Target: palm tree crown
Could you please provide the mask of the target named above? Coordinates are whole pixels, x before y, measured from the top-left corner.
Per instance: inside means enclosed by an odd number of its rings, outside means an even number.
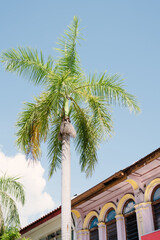
[[[110,136],[112,132],[111,105],[116,104],[129,108],[130,111],[138,112],[139,108],[134,96],[128,93],[124,88],[122,79],[116,74],[110,75],[105,72],[99,75],[94,74],[89,76],[84,74],[80,66],[80,59],[77,50],[77,45],[81,37],[79,30],[79,24],[78,20],[75,16],[72,23],[68,28],[63,36],[59,39],[59,48],[57,48],[61,56],[55,61],[49,56],[46,62],[45,62],[42,52],[38,53],[38,51],[33,49],[20,47],[16,49],[10,49],[2,53],[1,59],[7,71],[14,72],[28,78],[36,85],[40,84],[45,87],[43,93],[35,99],[33,103],[25,103],[24,110],[20,114],[17,124],[18,129],[17,136],[17,144],[25,153],[30,158],[37,160],[40,156],[40,143],[47,140],[48,144],[48,155],[50,163],[50,177],[61,164],[62,141],[60,141],[61,129],[62,120],[71,121],[76,131],[75,146],[80,155],[80,160],[81,170],[86,172],[87,175],[92,174],[97,160],[97,150],[100,143],[106,136]]]

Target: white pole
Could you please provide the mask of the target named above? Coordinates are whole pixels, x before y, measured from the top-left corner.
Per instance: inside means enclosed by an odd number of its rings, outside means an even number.
[[[71,240],[71,199],[70,194],[71,196],[71,183],[70,164],[70,136],[67,134],[63,134],[62,139],[62,163],[61,182],[61,195],[62,211],[61,215],[62,217],[61,222],[62,240]]]

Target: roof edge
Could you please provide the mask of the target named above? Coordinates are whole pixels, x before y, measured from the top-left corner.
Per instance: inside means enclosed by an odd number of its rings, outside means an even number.
[[[54,217],[59,216],[57,215],[61,214],[61,206],[51,212],[40,218],[28,225],[20,230],[20,233],[21,235],[26,233],[31,230],[37,227],[43,223],[44,223],[49,220],[53,218]]]

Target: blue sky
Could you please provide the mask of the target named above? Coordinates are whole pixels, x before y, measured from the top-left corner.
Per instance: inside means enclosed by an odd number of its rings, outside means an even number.
[[[160,117],[159,105],[160,103],[160,83],[159,76],[160,54],[160,16],[159,12],[160,6],[160,2],[155,0],[151,1],[137,0],[123,0],[75,1],[34,0],[20,1],[6,1],[1,2],[0,13],[0,52],[11,47],[15,48],[18,46],[28,46],[42,50],[45,56],[52,55],[57,57],[57,53],[53,50],[56,46],[57,39],[71,22],[75,14],[81,21],[82,32],[85,39],[81,44],[79,51],[82,65],[86,73],[95,72],[100,73],[106,70],[111,73],[119,73],[125,80],[126,89],[131,93],[137,96],[142,112],[137,115],[130,114],[127,110],[117,107],[113,107],[114,133],[112,139],[102,144],[98,153],[99,162],[92,177],[87,179],[84,174],[80,172],[80,168],[78,163],[79,159],[72,147],[72,195],[81,193],[91,187],[123,168],[129,165],[143,157],[159,147]],[[1,111],[0,126],[0,141],[1,151],[7,156],[15,156],[18,152],[15,143],[15,124],[18,114],[22,109],[22,103],[25,101],[32,101],[33,97],[37,95],[41,92],[40,88],[33,86],[30,82],[18,77],[14,74],[5,72],[1,64],[0,69],[0,79],[1,83],[0,92],[0,107]],[[45,190],[50,194],[56,205],[60,204],[60,169],[46,185]],[[43,145],[41,162],[42,166],[45,170],[44,176],[47,181],[48,172],[47,151],[45,144]]]

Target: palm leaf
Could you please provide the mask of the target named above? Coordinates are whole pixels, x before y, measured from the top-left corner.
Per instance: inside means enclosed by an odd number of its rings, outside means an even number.
[[[78,28],[79,27],[79,23],[77,17],[74,17],[74,19],[72,23],[65,32],[65,35],[58,39],[58,46],[59,44],[60,48],[55,49],[58,50],[62,56],[59,58],[56,64],[56,65],[61,72],[68,71],[69,71],[72,76],[79,75],[81,71],[80,64],[80,62],[78,54],[76,50],[76,44],[77,44],[80,37],[79,35],[80,35]]]
[[[61,157],[62,147],[62,143],[59,139],[60,128],[61,124],[61,118],[57,117],[58,118],[55,118],[54,122],[51,123],[51,127],[49,136],[48,145],[48,156],[50,165],[49,170],[49,178],[51,177],[54,171],[61,166]]]
[[[75,140],[76,146],[76,150],[79,152],[80,156],[80,160],[81,170],[85,172],[87,176],[91,175],[94,170],[95,166],[97,162],[97,158],[98,140],[99,138],[97,129],[96,129],[92,120],[91,116],[87,114],[87,113],[84,109],[80,108],[78,104],[74,102],[73,103],[74,107],[74,111],[72,111],[71,116],[76,132],[77,135]]]
[[[0,195],[1,203],[3,207],[4,218],[5,220],[5,225],[19,225],[20,223],[20,221],[17,207],[14,200],[5,192],[4,191],[0,191]]]
[[[104,137],[104,140],[107,136],[111,136],[113,125],[110,112],[109,111],[110,107],[106,103],[104,99],[104,97],[94,96],[90,94],[86,94],[86,101],[88,105],[87,110],[88,114],[90,112],[92,117],[92,121],[96,129],[99,131],[101,141]]]
[[[17,144],[25,153],[28,157],[29,158],[37,160],[38,158],[40,154],[40,131],[39,131],[41,123],[40,123],[38,114],[37,110],[37,106],[36,103],[25,103],[25,108],[23,112],[19,114],[19,119],[16,125],[18,128],[17,137]]]
[[[127,107],[132,113],[132,111],[136,113],[140,111],[136,98],[131,94],[128,93],[124,88],[123,79],[121,79],[119,75],[115,74],[111,76],[105,72],[105,73],[97,77],[96,74],[92,74],[94,75],[88,77],[88,81],[84,84],[76,89],[74,90],[76,91],[85,89],[87,91],[92,93],[92,95],[105,97],[105,99],[106,103],[110,105],[114,104],[118,104],[123,107]]]
[[[4,64],[6,71],[12,72],[16,72],[19,76],[27,77],[28,78],[36,84],[43,83],[47,81],[45,80],[54,76],[53,69],[53,59],[49,56],[46,63],[44,63],[44,58],[41,51],[39,55],[37,50],[31,49],[28,47],[26,48],[20,47],[17,49],[10,49],[7,51],[2,52],[1,57],[1,62]]]
[[[23,185],[17,180],[21,179],[17,177],[6,177],[5,174],[3,178],[2,176],[0,179],[0,190],[4,192],[6,192],[15,198],[15,200],[22,203],[23,206],[25,202],[25,195],[23,187]]]
[[[34,159],[35,160],[39,159],[40,155],[40,145],[41,141],[45,141],[47,137],[47,134],[49,126],[49,121],[48,121],[50,114],[49,104],[46,106],[45,102],[42,95],[42,97],[38,99],[37,98],[35,103],[25,103],[25,106],[24,111],[19,114],[19,119],[16,125],[18,129],[17,136],[18,136],[17,141],[17,145],[24,151],[28,158]]]

